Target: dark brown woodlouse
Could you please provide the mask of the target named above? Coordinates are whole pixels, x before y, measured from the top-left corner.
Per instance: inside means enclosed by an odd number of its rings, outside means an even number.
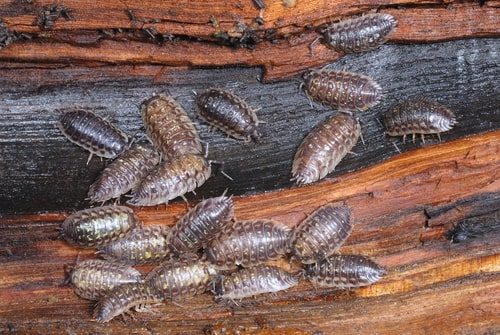
[[[277,221],[266,219],[243,221],[237,222],[223,230],[221,234],[206,247],[205,251],[208,260],[214,264],[218,270],[223,270],[232,269],[239,265],[248,267],[262,263],[271,260],[275,260],[283,256],[288,250],[291,229],[287,226]]]
[[[314,101],[327,107],[341,111],[352,112],[359,111],[363,111],[378,104],[382,97],[382,90],[379,84],[369,77],[363,74],[337,70],[329,69],[323,69],[321,70],[314,70],[307,72],[304,76],[304,83],[305,91],[309,98]]]
[[[170,230],[168,227],[152,225],[148,226],[137,227],[128,234],[127,237],[116,242],[107,245],[100,248],[98,252],[102,257],[110,261],[123,263],[133,265],[139,265],[158,264],[162,261],[170,257],[171,252],[167,242],[167,237]]]
[[[211,176],[211,168],[209,162],[202,156],[190,154],[186,154],[163,162],[156,168],[135,188],[132,191],[131,199],[127,200],[127,204],[138,206],[151,206],[166,203],[170,200],[183,195],[194,190],[203,184]]]
[[[296,227],[292,231],[290,239],[292,254],[292,258],[297,260],[305,264],[319,262],[336,252],[349,236],[353,227],[353,218],[351,209],[346,204],[339,207],[333,204],[328,204],[317,209]]]
[[[91,248],[100,246],[111,243],[125,237],[137,225],[133,210],[124,206],[101,206],[82,210],[75,213],[66,218],[62,224],[62,231],[63,235],[69,243],[81,248]]]
[[[328,118],[310,132],[300,144],[294,157],[291,171],[292,177],[299,185],[308,184],[320,180],[333,171],[338,164],[357,142],[361,134],[361,129],[357,120],[351,115],[341,113]]]
[[[151,171],[160,161],[160,156],[154,147],[148,144],[134,144],[106,167],[98,179],[90,186],[88,196],[91,203],[98,202],[104,202],[113,198],[116,198],[126,193],[139,184]]]
[[[163,263],[159,266],[153,269],[145,278],[145,282],[160,293],[164,300],[175,300],[179,298],[196,295],[205,292],[209,284],[217,273],[211,264],[205,260],[198,259],[193,255],[186,255],[187,259],[180,260],[172,259]]]
[[[82,147],[91,152],[89,159],[90,160],[93,154],[106,158],[114,158],[126,150],[129,144],[129,139],[127,135],[102,117],[97,115],[92,112],[83,110],[73,110],[61,114],[59,118],[57,126],[70,141]]]
[[[305,273],[305,277],[318,287],[326,287],[347,288],[367,286],[379,281],[386,272],[385,268],[376,263],[369,258],[364,256],[358,255],[342,254],[344,255],[334,255],[318,263],[304,265]]]
[[[266,293],[271,293],[285,290],[297,285],[299,280],[299,275],[290,273],[278,267],[269,265],[259,265],[254,267],[242,269],[234,273],[227,275],[222,275],[214,281],[214,287],[215,300],[231,300],[240,299]]]
[[[109,262],[104,260],[94,259],[78,262],[75,267],[69,273],[68,279],[76,294],[85,299],[93,300],[97,300],[114,287],[121,284],[139,282],[141,281],[141,274],[133,268],[127,265]]]
[[[440,133],[452,129],[456,122],[456,117],[450,109],[440,103],[424,98],[417,98],[408,100],[391,108],[386,114],[384,120],[387,134],[391,136],[403,136],[403,142],[405,142],[406,135],[413,134],[413,142],[415,142],[415,134],[421,134],[422,141],[425,143],[424,134],[436,134],[441,142]]]
[[[376,49],[382,44],[386,42],[388,38],[394,31],[396,27],[396,21],[392,15],[383,13],[377,13],[373,14],[369,14],[330,25],[323,32],[323,39],[327,46],[339,52],[352,53],[364,52]]]
[[[94,319],[98,322],[103,323],[111,321],[115,317],[135,307],[135,310],[139,312],[148,311],[148,307],[143,307],[161,303],[163,299],[160,293],[148,285],[143,283],[129,283],[116,286],[102,297],[96,305],[94,309]]]
[[[199,115],[204,121],[213,126],[218,128],[237,139],[242,139],[246,141],[258,141],[260,136],[258,133],[257,128],[259,121],[254,111],[250,108],[246,102],[234,94],[219,88],[211,88],[196,95],[195,100],[195,106]]]
[[[153,144],[162,154],[163,158],[170,159],[177,156],[185,154],[202,154],[202,147],[199,138],[198,132],[189,116],[182,106],[172,97],[164,94],[160,94],[152,97],[141,104],[141,114],[147,133]]]
[[[187,212],[184,216],[180,218],[170,231],[168,239],[170,245],[173,250],[178,253],[186,253],[195,252],[200,248],[208,243],[212,239],[216,237],[218,233],[224,229],[227,224],[233,219],[234,213],[234,205],[231,197],[226,197],[225,192],[222,196],[207,199],[199,203]]]

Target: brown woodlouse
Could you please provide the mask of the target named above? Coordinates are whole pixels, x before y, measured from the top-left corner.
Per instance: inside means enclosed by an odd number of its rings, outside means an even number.
[[[339,207],[333,204],[328,204],[317,209],[292,230],[290,241],[293,258],[305,264],[319,262],[336,252],[349,236],[353,227],[353,219],[351,210],[346,204]]]
[[[140,183],[160,161],[160,157],[156,150],[150,144],[133,144],[130,148],[108,165],[97,180],[90,186],[88,196],[91,203],[96,202],[104,202],[113,198],[116,198],[129,191]]]
[[[339,52],[352,53],[364,52],[374,50],[387,41],[388,37],[392,34],[396,27],[396,21],[392,15],[381,13],[365,15],[334,24],[326,28],[323,32],[323,39],[329,47]]]
[[[148,285],[143,283],[129,283],[116,286],[105,294],[96,305],[94,312],[94,317],[97,322],[103,323],[111,321],[115,317],[135,307],[135,310],[139,312],[147,311],[148,309],[143,306],[161,303],[163,299],[160,293]]]
[[[348,288],[366,286],[370,285],[380,280],[382,276],[386,274],[386,270],[384,268],[365,256],[344,254],[345,255],[334,255],[318,263],[310,264],[305,265],[305,277],[318,287],[325,287]]]
[[[233,202],[231,197],[226,197],[224,192],[222,196],[208,199],[201,202],[187,212],[184,216],[180,218],[170,231],[168,239],[171,248],[178,253],[191,252],[195,252],[212,239],[232,220],[234,215]]]
[[[298,284],[299,275],[292,274],[276,266],[264,265],[259,265],[251,268],[245,268],[226,276],[221,276],[215,280],[214,294],[216,300],[232,300],[255,296],[256,295],[276,292],[290,288]]]
[[[125,237],[130,231],[137,226],[133,210],[124,206],[103,206],[86,209],[79,211],[67,217],[62,224],[62,229],[63,235],[69,243],[82,248],[91,248],[100,246],[111,243]]]
[[[391,108],[386,114],[384,120],[387,134],[391,136],[403,136],[403,142],[405,142],[406,135],[413,134],[413,142],[415,142],[415,134],[420,133],[422,140],[425,144],[424,134],[436,134],[441,142],[440,132],[449,131],[456,123],[456,118],[452,111],[445,106],[434,101],[423,98],[417,98],[406,101]]]
[[[195,96],[195,106],[199,115],[204,121],[213,126],[218,128],[237,139],[242,139],[246,141],[258,141],[260,136],[258,133],[257,128],[259,121],[254,111],[249,107],[245,101],[232,93],[218,88],[211,88]]]
[[[320,180],[333,171],[338,164],[357,142],[362,130],[357,120],[352,116],[348,114],[337,114],[325,120],[308,134],[301,143],[294,157],[292,168],[292,180],[295,180],[299,185],[308,184]]]
[[[179,298],[196,295],[205,292],[209,284],[217,273],[211,264],[204,260],[199,260],[193,255],[185,255],[189,259],[181,260],[172,259],[163,263],[159,266],[153,269],[145,278],[145,282],[156,290],[162,295],[163,299],[170,300],[175,300]]]
[[[141,265],[156,264],[168,258],[171,254],[167,241],[167,237],[170,230],[168,227],[158,226],[147,226],[137,227],[128,234],[126,238],[120,240],[102,247],[98,252],[102,257],[110,261],[123,263],[133,265]]]
[[[163,158],[170,158],[185,154],[202,154],[202,147],[200,142],[198,133],[187,113],[177,101],[173,97],[162,94],[152,97],[142,103],[141,108],[142,119],[149,137],[154,145],[162,154]]]
[[[202,156],[190,154],[186,154],[162,163],[147,176],[132,192],[131,199],[127,201],[127,204],[138,206],[151,206],[166,203],[170,200],[183,195],[194,190],[203,184],[211,176],[211,168],[209,162]]]
[[[205,250],[208,260],[214,264],[218,269],[225,270],[234,268],[238,265],[246,267],[256,265],[271,260],[278,259],[288,251],[289,237],[291,230],[288,226],[274,220],[262,219],[261,220],[245,221],[236,222],[232,225],[227,227],[218,237],[209,244]]]
[[[57,126],[67,138],[72,142],[82,147],[91,152],[89,159],[90,160],[93,154],[106,158],[114,158],[127,149],[129,143],[129,139],[127,135],[119,129],[103,118],[89,111],[81,110],[75,110],[62,113],[59,118]]]
[[[310,99],[318,103],[336,110],[349,112],[362,111],[375,106],[379,103],[382,97],[382,89],[373,79],[365,75],[351,72],[327,69],[315,70],[310,71],[304,75],[304,85],[306,93]]]
[[[85,299],[93,300],[97,300],[115,286],[126,283],[141,282],[141,274],[136,270],[128,265],[113,263],[104,260],[92,259],[80,262],[70,271],[68,278],[76,294]]]

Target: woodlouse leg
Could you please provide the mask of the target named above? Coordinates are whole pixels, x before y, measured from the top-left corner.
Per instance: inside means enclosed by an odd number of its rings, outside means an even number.
[[[90,153],[86,163],[86,165],[88,165],[90,161],[93,156],[93,153]]]
[[[401,152],[399,148],[395,142],[393,141],[391,141],[391,142],[395,148],[398,153],[402,153]]]

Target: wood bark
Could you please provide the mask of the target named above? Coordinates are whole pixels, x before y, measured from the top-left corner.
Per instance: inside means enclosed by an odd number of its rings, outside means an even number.
[[[168,67],[191,66],[199,67],[236,65],[241,66],[260,66],[264,68],[263,80],[267,82],[286,79],[311,67],[320,67],[343,56],[319,44],[311,51],[311,43],[319,37],[318,32],[324,24],[372,11],[392,14],[398,22],[398,27],[388,43],[425,43],[475,37],[499,36],[499,1],[489,1],[481,8],[477,2],[435,1],[362,1],[349,5],[341,1],[298,1],[294,8],[285,8],[280,1],[270,1],[262,14],[263,25],[256,24],[255,20],[260,14],[251,0],[231,3],[216,0],[209,5],[204,1],[172,1],[167,5],[162,1],[152,1],[145,7],[141,1],[109,1],[107,6],[97,7],[84,1],[66,1],[57,3],[58,8],[71,9],[69,20],[61,16],[53,21],[53,25],[47,28],[37,23],[37,19],[48,11],[37,2],[27,3],[23,1],[0,3],[0,16],[11,31],[21,35],[20,41],[12,44],[0,52],[0,60],[27,63],[53,63],[60,67],[77,64],[105,65],[110,64],[160,64]]]
[[[488,227],[498,227],[500,207],[500,101],[498,61],[500,57],[500,1],[452,1],[298,1],[294,7],[285,7],[282,1],[264,1],[266,7],[261,12],[254,1],[157,1],[100,1],[0,1],[0,333],[27,334],[88,333],[183,334],[489,334],[500,333],[500,234],[496,230],[452,245],[445,234],[459,222]],[[225,164],[212,167],[216,170],[206,184],[188,196],[191,206],[204,198],[220,195],[226,188],[235,198],[237,219],[270,218],[294,227],[319,206],[331,202],[347,202],[354,212],[355,228],[340,252],[367,255],[387,268],[388,273],[377,285],[351,290],[316,289],[305,280],[289,291],[246,299],[236,304],[216,304],[208,293],[182,301],[182,307],[169,303],[160,305],[157,313],[132,313],[134,318],[118,318],[107,324],[98,324],[91,318],[94,302],[79,299],[65,283],[65,265],[96,256],[92,250],[77,250],[60,239],[58,228],[68,214],[90,206],[85,199],[89,187],[109,161],[93,158],[87,166],[88,153],[66,140],[55,126],[59,112],[77,107],[95,111],[140,141],[146,139],[138,107],[143,100],[159,92],[169,92],[185,107],[204,141],[209,144],[208,158]],[[324,66],[367,74],[382,86],[385,98],[378,106],[356,115],[360,120],[364,138],[324,181],[300,188],[290,181],[291,160],[304,135],[335,111],[311,103],[300,88],[302,72]],[[212,130],[194,114],[193,92],[213,86],[229,89],[246,100],[257,112],[262,139],[257,145],[238,141]],[[458,117],[458,123],[451,131],[441,134],[442,143],[434,136],[412,142],[386,136],[380,119],[392,105],[420,95],[448,105]],[[325,25],[369,12],[391,13],[399,26],[386,44],[371,52],[352,56],[335,52],[316,40]],[[173,225],[187,209],[182,200],[163,206],[133,208],[142,224]],[[276,263],[288,269],[290,263],[285,259]],[[221,168],[233,178],[233,182],[218,172]],[[145,275],[152,267],[139,267]]]

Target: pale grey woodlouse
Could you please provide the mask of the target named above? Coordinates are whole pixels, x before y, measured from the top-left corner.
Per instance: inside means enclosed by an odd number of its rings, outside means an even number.
[[[292,258],[305,264],[309,264],[319,262],[336,252],[349,236],[353,227],[353,218],[351,209],[347,205],[339,206],[332,204],[327,204],[317,209],[309,215],[297,226],[292,231],[290,239]]]
[[[322,32],[324,41],[327,46],[337,51],[348,53],[356,53],[374,50],[387,41],[388,37],[393,33],[396,27],[396,21],[392,15],[383,13],[374,13],[365,15],[355,18],[333,24],[328,27]]]
[[[102,206],[82,210],[74,213],[66,218],[62,224],[62,234],[69,243],[81,248],[92,248],[108,244],[123,238],[133,229],[137,226],[133,210],[124,206]]]
[[[57,125],[63,134],[72,142],[90,151],[89,161],[93,154],[106,158],[114,158],[126,150],[129,144],[129,138],[125,133],[100,116],[90,111],[80,110],[75,110],[62,113],[59,117]]]
[[[175,300],[183,297],[192,296],[205,292],[209,284],[217,273],[211,264],[205,260],[199,259],[193,255],[186,255],[183,260],[177,259],[171,259],[163,263],[159,266],[153,269],[145,278],[145,282],[161,294],[163,299],[168,300]]]
[[[107,166],[96,181],[89,188],[88,196],[91,203],[96,202],[104,202],[113,198],[116,198],[126,193],[139,184],[152,170],[160,161],[160,156],[154,147],[148,144],[134,144]]]
[[[161,163],[136,187],[132,191],[131,197],[127,202],[127,204],[138,206],[151,206],[164,203],[168,203],[168,201],[192,191],[203,184],[211,176],[211,168],[209,162],[202,156],[191,154],[186,154]]]
[[[299,280],[299,275],[290,273],[278,267],[269,265],[259,265],[254,267],[242,269],[234,273],[227,275],[221,275],[214,283],[214,292],[216,300],[230,300],[241,299],[261,294],[277,292],[283,290],[285,290],[297,285]]]
[[[142,103],[141,108],[141,114],[148,135],[155,147],[161,152],[164,159],[169,159],[186,154],[202,154],[202,147],[199,138],[198,132],[189,116],[182,106],[172,97],[164,94],[160,94],[152,97]]]
[[[98,253],[105,259],[110,261],[123,263],[133,265],[139,265],[158,264],[172,255],[167,241],[167,237],[170,229],[164,226],[151,225],[147,226],[136,227],[125,238],[118,241],[99,248]]]
[[[68,279],[76,294],[85,299],[93,300],[97,300],[114,287],[121,284],[139,282],[141,281],[141,274],[133,268],[127,265],[109,262],[105,260],[93,259],[80,262],[69,272]]]
[[[400,104],[393,106],[386,114],[384,120],[387,134],[391,136],[403,136],[403,142],[405,142],[406,135],[413,134],[413,142],[415,142],[415,134],[421,134],[422,142],[425,143],[424,134],[436,134],[441,142],[440,133],[452,129],[456,122],[456,118],[453,112],[445,106],[437,102],[424,98],[417,98],[408,100]]]
[[[319,125],[314,128],[304,139],[298,148],[293,160],[291,173],[294,180],[300,185],[308,184],[319,180],[323,178],[328,174],[332,172],[345,155],[349,152],[356,143],[361,134],[361,129],[357,120],[351,115],[341,113],[328,118]]]
[[[178,253],[195,252],[200,248],[208,243],[212,239],[233,219],[234,213],[234,205],[231,196],[225,196],[225,191],[222,196],[207,199],[199,203],[178,220],[169,233],[168,240],[172,249]]]
[[[324,69],[320,70],[311,70],[304,75],[304,85],[307,96],[312,100],[327,107],[341,111],[349,112],[362,111],[366,110],[378,104],[382,98],[382,87],[371,78],[365,75],[358,73],[329,69]]]
[[[196,95],[195,100],[195,106],[200,117],[209,124],[220,129],[229,135],[238,139],[258,141],[260,136],[257,129],[259,121],[254,111],[250,108],[246,102],[231,92],[217,88],[211,88]]]
[[[97,322],[103,323],[111,321],[115,317],[135,307],[136,312],[148,311],[148,307],[143,307],[161,303],[163,300],[161,294],[152,287],[144,283],[129,283],[116,286],[108,292],[99,300],[94,309],[94,317]]]
[[[255,265],[271,260],[275,260],[281,257],[287,253],[289,245],[289,240],[291,229],[287,226],[275,220],[263,219],[256,220],[240,221],[225,228],[217,238],[210,242],[205,251],[208,260],[214,264],[218,270],[225,270],[232,269],[240,265],[245,267],[249,267]]]
[[[367,286],[379,281],[386,272],[384,268],[367,257],[359,255],[345,254],[340,255],[333,255],[318,263],[308,264],[304,265],[305,277],[313,283],[317,287],[324,287],[349,288]]]

